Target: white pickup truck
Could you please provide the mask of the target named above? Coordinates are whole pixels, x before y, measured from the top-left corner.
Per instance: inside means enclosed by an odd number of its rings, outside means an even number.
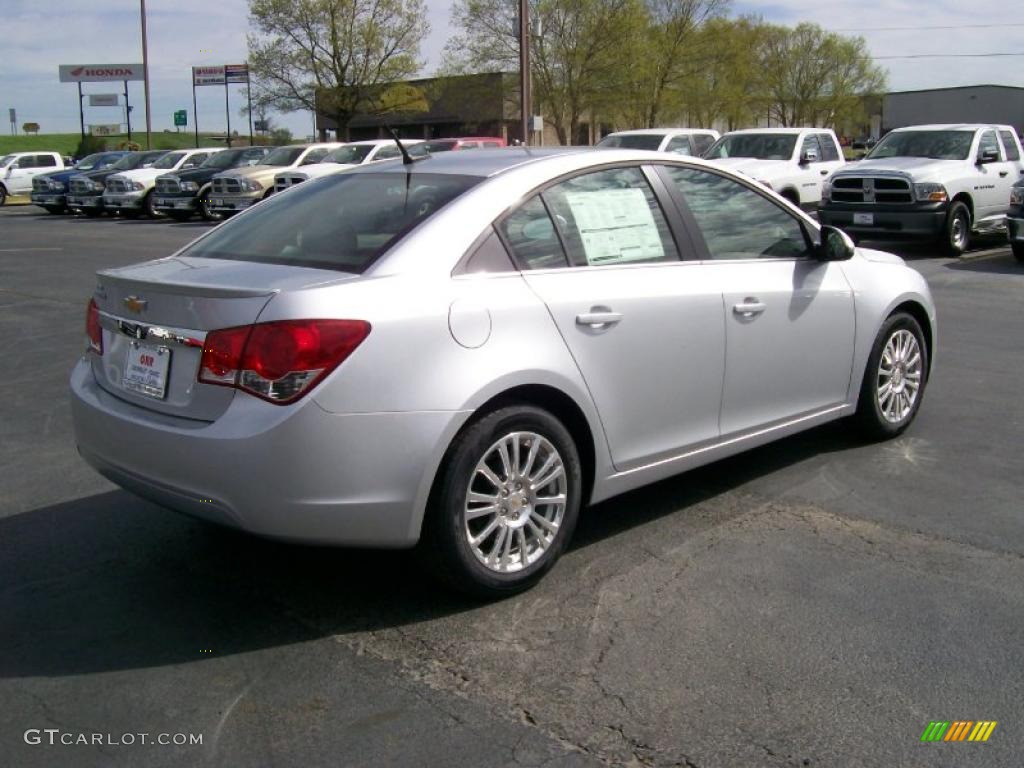
[[[1024,176],[1021,145],[1011,126],[987,124],[914,125],[893,130],[882,139],[863,160],[852,164],[830,176],[819,216],[822,223],[841,228],[856,239],[934,239],[946,255],[958,256],[968,247],[971,233],[1003,228],[1012,185]]]
[[[62,156],[56,152],[40,151],[42,152],[16,152],[0,157],[0,207],[4,204],[8,195],[18,195],[32,192],[32,181],[34,176],[59,170],[66,167]]]
[[[821,128],[790,128],[781,127],[732,131],[723,136],[702,156],[713,163],[750,176],[799,207],[811,210],[816,209],[821,198],[822,184],[830,174],[845,164],[840,145],[833,131]]]

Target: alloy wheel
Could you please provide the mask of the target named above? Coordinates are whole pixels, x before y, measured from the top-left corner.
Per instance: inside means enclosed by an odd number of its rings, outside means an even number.
[[[917,339],[908,329],[898,329],[890,336],[882,352],[877,374],[876,389],[879,410],[885,420],[892,424],[900,424],[912,412],[921,387],[923,371],[923,360]]]

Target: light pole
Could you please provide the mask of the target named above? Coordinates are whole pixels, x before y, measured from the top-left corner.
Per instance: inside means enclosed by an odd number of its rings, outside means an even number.
[[[524,145],[530,145],[530,135],[529,122],[532,110],[531,106],[529,48],[529,30],[528,7],[529,0],[519,0],[519,27],[520,61],[521,118],[521,140]]]
[[[145,106],[146,116],[146,148],[151,150],[151,114],[149,81],[148,58],[148,49],[145,0],[140,0],[141,20],[142,44],[144,79]]]

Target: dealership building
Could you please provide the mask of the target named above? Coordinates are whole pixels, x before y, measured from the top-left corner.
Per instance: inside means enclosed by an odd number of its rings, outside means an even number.
[[[910,125],[941,123],[992,123],[1012,125],[1019,135],[1024,131],[1024,87],[997,85],[974,85],[967,86],[887,93],[883,98],[880,117],[881,132]]]

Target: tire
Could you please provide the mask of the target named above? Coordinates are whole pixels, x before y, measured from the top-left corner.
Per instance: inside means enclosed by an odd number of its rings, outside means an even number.
[[[1024,263],[1024,243],[1016,243],[1011,243],[1011,249],[1013,254],[1015,258],[1018,262]]]
[[[91,208],[86,208],[80,209],[85,216],[89,218],[97,218],[101,216],[104,210],[100,208]]]
[[[154,201],[153,191],[151,190],[146,195],[143,202],[142,209],[147,217],[151,218],[151,219],[164,218],[164,214],[156,209]]]
[[[47,205],[43,206],[48,213],[55,215],[59,215],[63,213],[65,209],[63,206]]]
[[[801,208],[799,196],[791,190],[786,190],[780,193],[780,195],[796,208]]]
[[[912,423],[920,407],[927,384],[928,370],[928,354],[922,330],[916,319],[907,313],[899,312],[886,319],[876,337],[863,377],[855,418],[864,433],[872,439],[888,439],[898,436]],[[885,396],[886,385],[889,395]]]
[[[165,214],[177,222],[186,222],[190,220],[192,216],[192,211],[180,211],[176,210],[174,211],[169,211]]]
[[[5,187],[0,183],[0,207],[2,207],[6,202],[7,195],[7,191]]]
[[[224,218],[220,213],[216,213],[210,209],[208,196],[209,188],[200,192],[198,199],[198,211],[203,220],[212,222],[216,221],[220,221]]]
[[[954,201],[949,209],[939,242],[940,247],[944,255],[955,258],[960,256],[969,246],[970,242],[971,226],[970,213],[966,205],[960,201]]]
[[[478,418],[462,431],[450,447],[440,469],[430,501],[419,546],[420,558],[439,578],[454,589],[480,597],[499,598],[518,593],[534,585],[556,562],[573,534],[582,499],[582,470],[576,445],[565,426],[548,411],[528,405],[510,405]],[[537,498],[564,498],[564,503],[537,504]],[[500,447],[509,456],[510,472],[505,470]],[[529,480],[545,482],[543,486],[534,487]],[[517,444],[519,461],[516,468]]]

